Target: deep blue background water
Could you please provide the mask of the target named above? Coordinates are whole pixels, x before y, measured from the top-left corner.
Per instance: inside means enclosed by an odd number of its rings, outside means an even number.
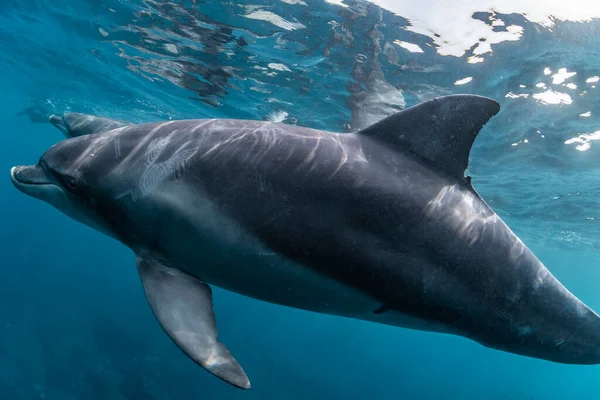
[[[444,93],[478,93],[499,100],[503,110],[484,128],[472,151],[470,170],[476,189],[563,283],[590,306],[600,311],[599,231],[600,147],[590,138],[588,148],[577,149],[569,140],[600,129],[597,90],[588,78],[600,75],[600,22],[557,21],[550,29],[516,14],[494,16],[524,29],[520,39],[494,44],[482,63],[467,63],[475,50],[469,47],[463,56],[440,55],[434,38],[405,30],[410,21],[369,3],[347,1],[348,7],[307,0],[308,6],[271,1],[229,3],[213,1],[25,1],[0,3],[0,118],[1,122],[0,171],[6,171],[0,182],[0,399],[362,399],[366,398],[523,399],[596,399],[600,390],[600,367],[561,365],[498,352],[461,338],[394,328],[269,305],[215,289],[215,306],[221,339],[247,371],[253,386],[249,391],[237,390],[210,375],[184,356],[160,329],[144,297],[131,252],[118,243],[71,220],[49,206],[15,191],[7,174],[12,165],[35,163],[43,152],[62,137],[49,123],[35,121],[54,112],[81,111],[139,122],[173,118],[226,117],[276,120],[336,131],[353,130],[372,117],[365,110],[384,114]],[[542,101],[548,90],[569,95],[560,105]],[[246,17],[259,9],[281,16],[269,22]],[[411,53],[394,43],[396,39],[420,45],[424,53]],[[577,73],[563,82],[551,78],[561,67]],[[489,13],[481,12],[471,17],[491,25]],[[33,118],[14,114],[33,106]],[[454,85],[464,77],[472,77],[470,84]]]

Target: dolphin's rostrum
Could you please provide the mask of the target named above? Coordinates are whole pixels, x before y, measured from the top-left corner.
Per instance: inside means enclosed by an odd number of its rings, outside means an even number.
[[[462,335],[491,348],[563,363],[600,364],[600,317],[569,292],[486,204],[464,176],[471,147],[480,129],[499,111],[499,103],[481,96],[457,95],[434,99],[400,112],[356,133],[340,134],[269,122],[234,120],[188,120],[136,125],[124,123],[114,129],[76,136],[57,143],[44,154],[37,165],[11,169],[12,182],[20,191],[49,203],[75,219],[117,239],[135,252],[142,283],[152,310],[165,331],[184,353],[216,376],[240,388],[251,387],[245,372],[218,338],[209,284],[276,304],[403,327]]]

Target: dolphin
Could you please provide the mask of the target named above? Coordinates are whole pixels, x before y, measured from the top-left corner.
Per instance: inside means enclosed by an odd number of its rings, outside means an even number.
[[[128,122],[93,115],[77,113],[65,113],[62,117],[54,114],[49,117],[49,122],[57,128],[68,138],[102,132],[130,125],[132,124]]]
[[[465,173],[472,144],[481,128],[501,109],[496,100],[472,95],[452,95],[434,99],[406,109],[354,133],[337,133],[271,122],[224,119],[184,120],[123,126],[113,130],[65,139],[44,152],[37,165],[12,167],[10,174],[14,186],[24,193],[48,203],[69,216],[121,242],[136,254],[138,275],[150,306],[164,331],[187,356],[213,374],[238,388],[250,388],[250,381],[239,363],[219,340],[210,285],[275,304],[395,326],[463,336],[493,349],[560,363],[595,364],[600,362],[600,317],[564,287],[476,192]]]
[[[36,105],[28,107],[17,113],[13,116],[21,116],[26,115],[32,123],[43,123],[47,122],[47,114],[45,114],[44,105],[39,102]]]

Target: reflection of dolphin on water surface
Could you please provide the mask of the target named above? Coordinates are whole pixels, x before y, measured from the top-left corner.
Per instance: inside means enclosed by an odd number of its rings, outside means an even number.
[[[500,110],[497,102],[478,96],[459,95],[434,99],[403,111],[355,133],[341,134],[269,122],[234,120],[187,120],[123,126],[109,131],[70,138],[51,147],[36,165],[12,168],[11,182],[21,191],[50,204],[75,219],[113,237],[133,250],[147,299],[162,328],[186,355],[218,377],[242,389],[251,386],[242,368],[218,339],[210,284],[275,304],[403,327],[462,335],[491,348],[563,363],[589,364],[600,363],[600,317],[569,292],[486,204],[464,176],[471,147],[481,127]]]

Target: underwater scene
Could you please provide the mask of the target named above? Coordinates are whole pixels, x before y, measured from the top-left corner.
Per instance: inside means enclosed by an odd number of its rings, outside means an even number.
[[[0,399],[94,400],[261,399],[600,399],[600,200],[600,2],[589,0],[263,0],[241,1],[193,0],[4,0],[0,2],[0,119],[1,123],[0,178]]]

